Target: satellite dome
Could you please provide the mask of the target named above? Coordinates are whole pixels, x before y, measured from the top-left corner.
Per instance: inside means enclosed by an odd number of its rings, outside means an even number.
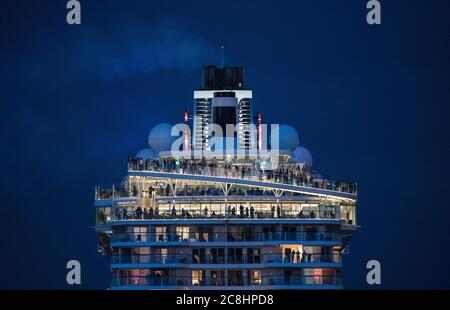
[[[154,159],[155,157],[155,155],[152,149],[148,148],[144,148],[137,153],[135,157],[137,158],[148,159]]]
[[[172,144],[177,138],[177,136],[171,136],[172,125],[165,123],[161,123],[152,128],[149,134],[148,139],[148,144],[153,151],[157,154],[162,151],[170,151]]]
[[[298,133],[296,129],[288,125],[280,125],[272,130],[271,134],[271,138],[270,140],[272,143],[272,136],[275,140],[278,136],[279,140],[279,145],[278,149],[283,150],[293,150],[299,143],[299,137]]]
[[[302,146],[298,146],[294,149],[293,154],[293,158],[296,163],[299,163],[304,164],[309,167],[312,167],[313,162],[312,157],[312,156],[309,150]]]

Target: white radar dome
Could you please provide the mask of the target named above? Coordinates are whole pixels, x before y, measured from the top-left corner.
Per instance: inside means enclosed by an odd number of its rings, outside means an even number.
[[[299,163],[307,165],[308,167],[312,167],[313,161],[312,156],[309,150],[306,148],[302,146],[298,146],[294,149],[293,154],[293,158],[296,163]]]
[[[298,133],[296,129],[289,125],[281,125],[276,128],[273,129],[271,133],[271,139],[270,141],[272,146],[272,141],[275,141],[272,139],[279,139],[279,145],[278,149],[283,150],[293,150],[299,143],[299,137]],[[274,142],[272,148],[276,145]]]
[[[137,153],[135,157],[137,158],[148,159],[154,159],[155,157],[155,155],[152,149],[148,148],[144,148]]]
[[[162,151],[170,151],[172,144],[178,137],[176,136],[171,136],[172,125],[165,123],[161,123],[152,128],[148,136],[148,144],[153,151],[157,154]]]

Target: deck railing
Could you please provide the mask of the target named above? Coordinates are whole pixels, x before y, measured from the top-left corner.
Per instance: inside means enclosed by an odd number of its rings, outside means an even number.
[[[196,209],[182,210],[174,210],[170,211],[170,205],[165,208],[161,207],[157,210],[142,208],[138,206],[132,207],[108,207],[107,214],[105,210],[98,209],[97,214],[97,224],[102,224],[115,221],[129,221],[138,222],[150,220],[241,220],[268,220],[272,219],[285,220],[289,220],[296,219],[309,221],[318,220],[340,220],[353,225],[353,207],[345,206],[342,212],[340,206],[336,206],[302,207],[302,211],[293,210],[289,209],[285,210],[281,208],[264,208],[250,209],[248,208],[239,210],[239,207],[234,205],[226,210],[221,205],[221,209],[211,211],[208,209],[201,210],[198,204]]]
[[[201,232],[179,233],[181,234],[167,232],[165,233],[155,233],[151,232],[145,233],[123,233],[113,232],[112,237],[112,242],[170,242],[185,243],[208,242],[261,242],[284,241],[316,241],[339,242],[341,241],[341,234],[338,232],[292,232],[269,231],[265,232],[244,233],[230,232]]]
[[[277,170],[264,170],[254,165],[239,165],[212,163],[214,162],[190,161],[178,162],[174,160],[170,161],[149,160],[139,159],[131,159],[128,164],[128,172],[143,171],[173,173],[218,177],[233,178],[271,182],[315,188],[346,193],[357,194],[357,184],[354,182],[330,180],[322,177],[313,176],[307,171],[295,164],[285,164]]]
[[[196,277],[170,276],[150,275],[144,276],[112,277],[111,287],[124,287],[140,286],[163,287],[212,286],[289,286],[342,286],[341,278],[337,276],[322,276],[324,275],[302,276],[289,275],[281,276],[266,276],[255,278],[234,277],[226,279],[223,277]]]
[[[291,265],[312,263],[335,264],[341,263],[341,254],[321,254],[296,251],[289,253],[278,253],[227,255],[207,255],[185,254],[173,254],[169,255],[153,254],[126,255],[124,254],[114,254],[111,258],[111,263],[114,264],[173,264],[177,265],[190,264],[228,264],[232,265],[237,264],[286,264]]]

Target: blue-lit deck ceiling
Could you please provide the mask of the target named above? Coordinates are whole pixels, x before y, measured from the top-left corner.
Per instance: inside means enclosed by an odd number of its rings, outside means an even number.
[[[305,194],[309,195],[334,198],[339,199],[345,199],[356,200],[357,196],[356,194],[309,187],[271,182],[267,182],[255,180],[236,178],[209,176],[195,175],[175,173],[144,171],[132,171],[128,173],[131,176],[136,176],[167,179],[176,179],[200,181],[215,183],[223,183],[264,188],[280,190]]]

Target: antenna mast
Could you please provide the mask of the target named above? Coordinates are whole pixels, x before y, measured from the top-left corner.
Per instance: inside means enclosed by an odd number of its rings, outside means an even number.
[[[224,66],[224,46],[223,43],[220,47],[220,51],[221,65],[222,69]]]

